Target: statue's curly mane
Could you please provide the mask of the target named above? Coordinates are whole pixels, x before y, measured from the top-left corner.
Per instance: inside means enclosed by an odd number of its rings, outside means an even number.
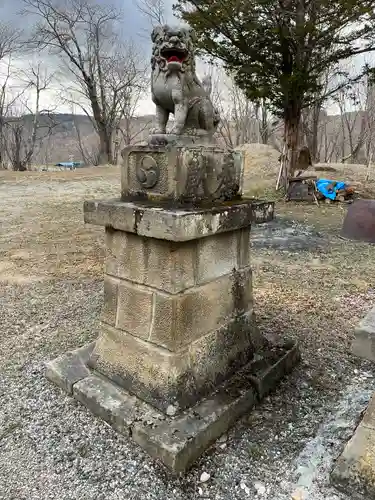
[[[175,120],[172,133],[180,133],[187,130],[200,130],[212,132],[216,127],[218,122],[218,111],[213,107],[210,97],[210,85],[202,84],[196,74],[195,57],[195,45],[196,39],[194,30],[183,27],[172,27],[165,25],[154,28],[151,36],[153,47],[151,60],[152,72],[152,83],[151,87],[152,97],[157,109],[157,118],[158,126],[156,130],[160,133],[165,133],[168,117],[171,112],[175,115]]]
[[[168,42],[171,38],[175,39],[177,37],[180,43],[186,51],[186,54],[182,66],[182,71],[189,71],[194,74],[196,73],[195,58],[195,31],[189,28],[172,28],[167,25],[155,27],[151,36],[153,44],[153,50],[151,60],[151,66],[153,71],[157,70],[161,70],[166,66],[166,61],[162,54],[163,47],[168,44]]]

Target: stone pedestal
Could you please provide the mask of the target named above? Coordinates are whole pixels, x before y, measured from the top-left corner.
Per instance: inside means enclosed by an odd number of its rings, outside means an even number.
[[[224,149],[214,145],[169,145],[141,146],[132,146],[125,148],[122,154],[124,162],[121,180],[121,200],[147,199],[151,201],[167,201],[187,203],[208,202],[216,200],[229,200],[241,194],[241,190],[243,170],[242,153],[238,151]]]
[[[85,221],[104,225],[106,229],[106,244],[107,252],[104,283],[104,306],[101,318],[101,335],[90,358],[89,366],[162,411],[172,406],[178,411],[194,404],[252,359],[261,337],[254,323],[252,289],[252,274],[250,266],[250,236],[251,204],[241,203],[217,208],[187,211],[148,207],[143,203],[108,202],[85,205]],[[129,231],[123,230],[125,223]]]
[[[53,361],[47,366],[47,376],[122,433],[130,432],[133,438],[153,456],[161,460],[175,473],[182,472],[245,411],[266,394],[283,375],[292,369],[299,357],[298,348],[293,344],[281,348],[269,345],[257,329],[253,308],[252,275],[250,263],[250,224],[259,211],[259,205],[240,197],[242,166],[241,154],[211,146],[167,145],[129,147],[123,154],[121,199],[84,202],[84,222],[105,226],[106,254],[104,284],[104,303],[100,319],[100,335],[95,343]],[[269,208],[263,212],[268,217]]]

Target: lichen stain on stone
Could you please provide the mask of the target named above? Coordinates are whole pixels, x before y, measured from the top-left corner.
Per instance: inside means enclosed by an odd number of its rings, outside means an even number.
[[[150,242],[149,238],[143,238],[142,252],[143,256],[143,263],[144,269],[149,269],[149,260],[151,252],[150,243]]]
[[[374,450],[367,449],[359,461],[357,468],[359,475],[365,479],[367,484],[371,489],[375,489],[375,454]]]
[[[235,313],[238,314],[244,312],[245,308],[245,303],[244,305],[246,294],[244,284],[244,279],[241,273],[235,268],[233,268],[232,275],[232,284],[231,291],[233,299],[233,304]]]
[[[134,212],[134,224],[133,229],[135,234],[138,234],[138,226],[141,221],[143,217],[144,212],[143,210],[135,209]]]

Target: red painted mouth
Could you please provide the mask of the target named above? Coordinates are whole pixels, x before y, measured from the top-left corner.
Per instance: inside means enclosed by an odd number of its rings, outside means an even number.
[[[183,58],[180,58],[174,55],[172,56],[170,56],[167,61],[170,62],[178,62],[182,63],[183,62]]]
[[[178,49],[167,49],[163,51],[162,52],[162,56],[166,59],[168,63],[171,62],[179,62],[181,65],[186,58],[186,54],[187,55],[185,51]]]

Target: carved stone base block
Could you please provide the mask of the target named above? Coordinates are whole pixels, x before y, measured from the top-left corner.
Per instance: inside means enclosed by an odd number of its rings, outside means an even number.
[[[124,201],[134,197],[156,201],[167,200],[177,202],[189,202],[210,201],[220,199],[225,200],[232,199],[234,195],[239,195],[243,172],[243,160],[241,151],[228,150],[212,145],[168,145],[129,146],[122,151],[123,160],[121,182],[121,197]]]
[[[153,457],[161,461],[175,474],[180,474],[186,471],[200,455],[240,417],[247,412],[260,400],[269,393],[283,376],[290,372],[300,359],[298,344],[290,343],[257,353],[257,359],[249,363],[202,401],[178,415],[165,415],[111,381],[87,369],[88,360],[93,348],[91,344],[64,355],[48,363],[46,367],[46,377],[83,404],[93,413],[108,423],[117,431],[130,437]]]
[[[96,342],[47,363],[46,376],[119,432],[130,436],[153,457],[163,462],[173,473],[180,474],[187,470],[197,458],[241,416],[268,393],[284,375],[290,371],[299,360],[299,349],[295,343],[275,347],[266,341],[258,330],[254,319],[249,243],[251,220],[256,216],[267,219],[271,208],[258,201],[254,207],[250,201],[223,203],[207,208],[168,209],[163,203],[113,201],[85,202],[84,209],[85,222],[104,226],[106,233],[106,254],[104,285],[104,303],[101,314],[100,335]]]
[[[105,225],[107,251],[104,287],[104,305],[101,317],[101,332],[89,361],[89,366],[163,412],[172,407],[177,412],[193,405],[253,358],[255,352],[262,342],[254,320],[252,289],[252,274],[250,266],[250,233],[251,203],[227,206],[220,212],[217,208],[197,210],[169,210],[156,207],[147,209],[147,237],[135,230],[137,220],[139,229],[145,216],[144,204],[108,203],[85,207],[86,220]],[[121,230],[126,221],[134,228],[132,232]],[[172,221],[176,229],[170,232]]]

